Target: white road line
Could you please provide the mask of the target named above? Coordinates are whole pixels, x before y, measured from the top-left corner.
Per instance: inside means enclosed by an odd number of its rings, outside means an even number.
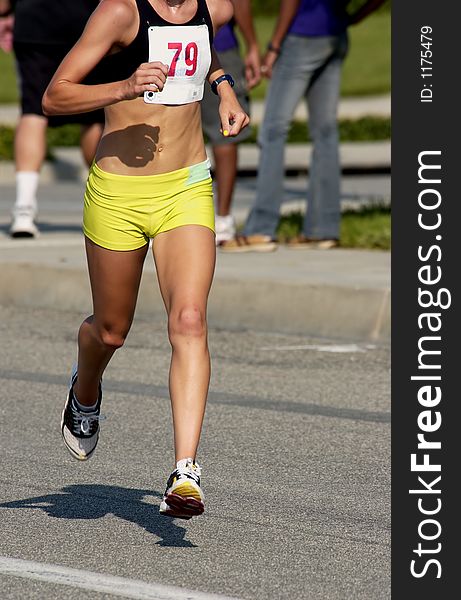
[[[183,588],[151,583],[93,572],[75,569],[57,565],[0,556],[0,574],[4,574],[56,584],[64,585],[139,600],[237,600],[237,599],[224,596],[187,590]]]
[[[311,350],[320,352],[341,353],[361,353],[366,352],[366,350],[372,349],[376,346],[368,345],[362,348],[356,344],[346,344],[344,345],[307,345],[289,346],[285,346],[263,347],[262,350],[270,351],[288,351]]]

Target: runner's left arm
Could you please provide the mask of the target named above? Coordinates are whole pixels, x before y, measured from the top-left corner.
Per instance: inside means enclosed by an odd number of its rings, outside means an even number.
[[[217,87],[217,93],[220,99],[219,111],[221,122],[221,132],[225,137],[229,136],[234,137],[239,134],[241,130],[249,124],[249,118],[241,106],[231,86],[228,81],[222,81]],[[214,49],[212,51],[212,62],[208,79],[210,85],[218,78],[225,73],[220,65],[219,60]]]
[[[245,127],[249,124],[249,117],[242,108],[231,86],[227,81],[224,81],[217,86],[217,92],[220,99],[219,111],[221,122],[221,131],[225,137],[229,136],[234,137]],[[233,14],[233,6],[230,0],[208,0],[208,5],[215,30],[217,30],[231,19]],[[212,60],[210,69],[208,75],[208,82],[211,84],[224,73],[215,50],[212,47]]]

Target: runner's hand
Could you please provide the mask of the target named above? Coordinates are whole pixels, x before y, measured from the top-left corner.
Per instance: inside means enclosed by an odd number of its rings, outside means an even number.
[[[242,129],[249,124],[249,118],[238,102],[234,94],[232,93],[233,98],[231,97],[221,99],[219,111],[221,122],[221,133],[226,137],[234,137],[238,135]]]
[[[142,63],[132,76],[123,82],[124,86],[122,92],[122,100],[129,100],[137,98],[146,91],[162,91],[165,84],[169,68],[167,65],[159,62]]]

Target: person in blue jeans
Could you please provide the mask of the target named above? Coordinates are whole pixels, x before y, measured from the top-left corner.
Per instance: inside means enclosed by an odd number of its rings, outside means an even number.
[[[337,116],[342,65],[348,49],[347,27],[360,21],[386,0],[368,0],[355,14],[349,15],[346,10],[348,0],[281,0],[278,18],[262,66],[262,74],[271,79],[266,101],[265,113],[258,140],[261,150],[256,197],[245,226],[243,236],[224,244],[224,251],[271,251],[277,248],[275,237],[283,197],[284,151],[288,130],[298,103],[303,97],[307,100],[310,133],[313,145],[308,203],[302,235],[291,242],[292,247],[312,247],[325,249],[337,246],[339,242],[340,212],[340,173]]]

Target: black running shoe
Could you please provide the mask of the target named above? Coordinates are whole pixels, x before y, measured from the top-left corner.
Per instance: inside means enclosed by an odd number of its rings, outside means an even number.
[[[102,385],[99,386],[99,395],[96,409],[92,411],[81,411],[76,405],[73,393],[73,387],[77,378],[77,372],[75,366],[71,378],[67,400],[62,413],[61,427],[62,437],[67,448],[73,457],[80,461],[88,460],[92,455],[98,443],[99,431],[99,420],[104,418],[100,416],[100,410],[102,398]]]
[[[160,514],[174,518],[189,519],[193,516],[198,516],[204,512],[204,496],[200,486],[201,467],[190,458],[177,461],[177,467],[171,474],[168,480],[165,493],[162,501],[160,505]]]

